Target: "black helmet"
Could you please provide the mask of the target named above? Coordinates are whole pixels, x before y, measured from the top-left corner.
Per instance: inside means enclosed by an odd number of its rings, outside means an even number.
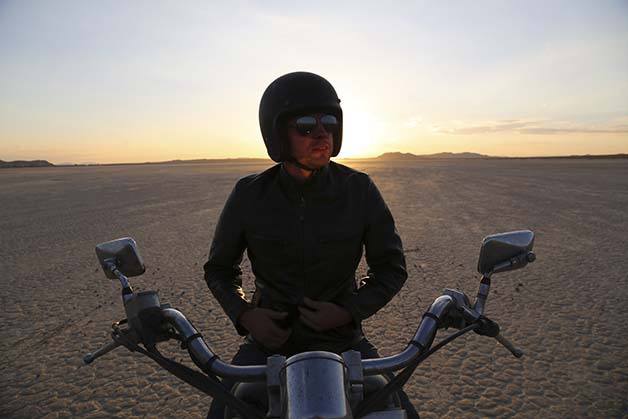
[[[321,76],[307,72],[293,72],[279,77],[267,87],[260,101],[259,114],[259,123],[269,157],[276,162],[290,160],[289,151],[287,145],[280,135],[279,126],[285,119],[298,113],[324,111],[336,116],[339,124],[337,132],[334,136],[332,156],[337,156],[340,150],[342,142],[342,110],[340,106],[340,101],[333,86]]]

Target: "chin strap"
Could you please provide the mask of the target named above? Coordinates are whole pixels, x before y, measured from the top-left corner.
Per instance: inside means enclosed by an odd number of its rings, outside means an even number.
[[[286,162],[293,164],[301,169],[311,172],[315,172],[319,169],[317,168],[313,168],[305,165],[299,162],[295,159],[293,158],[289,158],[291,159],[286,160]]]

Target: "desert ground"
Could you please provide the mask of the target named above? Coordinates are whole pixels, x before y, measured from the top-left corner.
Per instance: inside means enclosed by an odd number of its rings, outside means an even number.
[[[409,278],[404,288],[384,309],[364,323],[366,334],[385,356],[401,351],[413,334],[425,309],[446,287],[459,288],[474,298],[479,280],[476,267],[481,239],[488,234],[527,228],[535,231],[537,261],[521,270],[494,276],[486,314],[500,323],[504,334],[526,353],[518,360],[492,339],[469,334],[445,347],[417,370],[405,389],[423,417],[628,417],[628,160],[427,160],[399,163],[357,161],[349,164],[370,174],[390,207],[405,247]],[[143,276],[131,279],[136,289],[159,289],[161,299],[184,312],[223,359],[229,360],[241,340],[206,287],[201,270],[224,201],[238,177],[263,170],[268,164],[253,163],[151,165],[10,169],[0,170],[0,416],[20,418],[49,417],[205,417],[211,399],[166,373],[148,359],[120,347],[89,366],[82,365],[82,356],[108,342],[111,322],[124,317],[119,295],[119,284],[105,278],[94,254],[95,244],[128,235],[135,238],[148,268]],[[182,361],[188,354],[169,342],[163,351]],[[244,260],[245,288],[250,292],[253,286],[250,265]],[[367,271],[362,263],[357,276]],[[441,339],[452,330],[438,332]]]

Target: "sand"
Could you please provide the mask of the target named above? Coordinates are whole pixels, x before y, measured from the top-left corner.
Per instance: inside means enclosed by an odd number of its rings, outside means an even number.
[[[391,208],[404,243],[410,277],[403,291],[365,325],[366,333],[385,356],[401,350],[412,335],[423,312],[444,287],[456,287],[474,297],[480,275],[475,271],[481,238],[492,233],[527,228],[535,230],[537,261],[524,269],[495,276],[486,314],[499,322],[506,336],[527,353],[518,360],[493,340],[470,334],[447,346],[421,366],[405,388],[423,417],[627,417],[628,409],[628,160],[442,160],[389,164],[360,162],[353,166],[371,174]],[[0,417],[176,417],[183,411],[190,417],[204,417],[211,399],[177,380],[140,355],[119,348],[90,366],[82,366],[82,356],[109,341],[110,323],[123,317],[118,285],[104,278],[94,254],[94,244],[123,236],[136,238],[148,272],[132,281],[137,289],[158,289],[162,300],[185,312],[223,359],[230,359],[240,339],[202,281],[202,269],[219,212],[236,178],[264,169],[259,163],[234,165],[218,164],[7,169],[0,172],[0,303]],[[174,344],[166,344],[163,351],[184,360],[188,355]],[[245,262],[245,287],[252,288],[249,265]]]

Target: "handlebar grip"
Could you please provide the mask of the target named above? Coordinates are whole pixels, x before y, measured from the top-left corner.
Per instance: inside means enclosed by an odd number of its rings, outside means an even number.
[[[518,348],[517,348],[507,339],[500,334],[499,334],[494,338],[505,347],[517,358],[521,358],[524,354],[524,352]]]

